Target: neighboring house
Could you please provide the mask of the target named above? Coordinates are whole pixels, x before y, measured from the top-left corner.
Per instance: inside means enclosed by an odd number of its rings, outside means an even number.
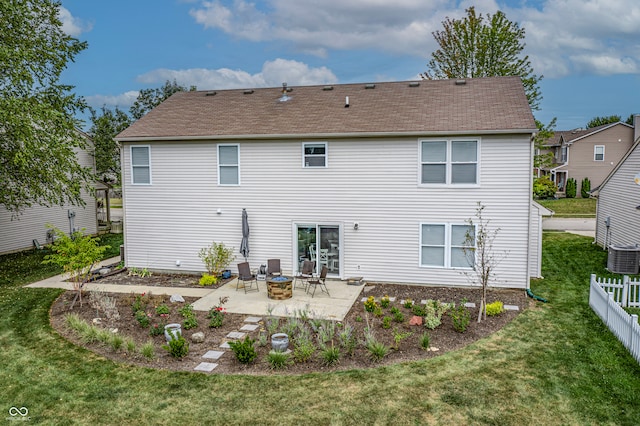
[[[478,201],[485,206],[484,216],[493,228],[501,228],[493,246],[497,257],[505,256],[496,269],[496,286],[526,288],[539,269],[529,261],[539,256],[536,229],[531,228],[532,204],[532,135],[536,127],[521,81],[517,76],[460,80],[422,81],[240,90],[178,92],[116,137],[122,147],[122,177],[125,242],[125,261],[128,266],[175,271],[205,271],[197,252],[215,241],[234,248],[233,270],[243,258],[240,254],[242,208],[247,210],[250,225],[249,262],[254,270],[271,258],[279,258],[285,273],[299,271],[301,260],[310,258],[328,266],[332,277],[362,276],[369,281],[446,285],[470,285],[465,273],[471,271],[464,249],[469,219],[474,218]]]
[[[592,192],[597,198],[596,225],[596,243],[606,248],[610,245],[625,246],[640,244],[640,115],[634,116],[635,133],[633,137],[635,142],[615,168],[606,178],[599,187],[595,188]]]
[[[554,157],[553,164],[537,172],[539,176],[546,175],[557,185],[559,196],[566,196],[566,182],[570,177],[576,180],[577,192],[576,196],[581,198],[581,183],[584,178],[589,178],[592,189],[601,184],[606,177],[625,154],[633,143],[634,127],[622,122],[618,122],[587,129],[578,129],[570,131],[556,131],[553,138],[545,145],[547,150],[553,153]]]
[[[36,240],[40,246],[52,242],[52,234],[46,226],[50,224],[66,232],[85,228],[85,234],[97,234],[98,226],[96,214],[96,200],[92,195],[83,191],[82,198],[86,204],[82,206],[75,206],[71,205],[48,207],[40,205],[33,205],[16,215],[0,206],[0,254],[8,253],[33,248]],[[79,162],[82,166],[90,167],[95,171],[94,156],[83,149],[77,153]]]

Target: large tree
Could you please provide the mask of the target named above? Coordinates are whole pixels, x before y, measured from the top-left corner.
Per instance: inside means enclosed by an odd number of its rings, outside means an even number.
[[[522,54],[524,47],[525,30],[516,23],[509,21],[503,12],[499,11],[492,15],[476,14],[474,6],[466,10],[467,16],[461,19],[448,18],[442,22],[443,29],[432,33],[440,48],[432,53],[432,58],[429,62],[427,71],[420,75],[425,79],[469,78],[499,76],[520,76],[523,82],[529,103],[532,109],[539,109],[541,94],[538,83],[543,78],[534,74],[529,58]]]
[[[36,203],[48,206],[69,203],[82,205],[81,188],[90,188],[92,177],[90,169],[80,166],[76,156],[76,150],[86,147],[86,139],[77,129],[80,123],[74,117],[86,107],[84,101],[72,92],[73,87],[62,83],[59,78],[62,72],[78,53],[88,45],[64,33],[59,16],[60,2],[46,0],[1,0],[0,8],[0,204],[16,213]]]
[[[144,89],[140,90],[138,97],[130,109],[130,113],[135,120],[139,119],[152,109],[168,98],[173,94],[180,91],[192,91],[196,90],[196,86],[191,86],[188,88],[177,83],[175,79],[172,81],[167,80],[163,86],[159,88]]]
[[[100,114],[91,108],[91,120],[92,124],[89,133],[94,144],[95,152],[96,173],[100,179],[106,182],[113,182],[117,184],[120,182],[120,152],[118,144],[114,139],[116,135],[125,129],[131,124],[131,120],[127,113],[116,107],[114,111],[103,106]]]
[[[612,115],[610,116],[597,116],[593,118],[587,123],[586,127],[587,129],[597,127],[602,125],[621,122],[622,120],[621,115]],[[633,113],[625,121],[626,124],[633,125]]]

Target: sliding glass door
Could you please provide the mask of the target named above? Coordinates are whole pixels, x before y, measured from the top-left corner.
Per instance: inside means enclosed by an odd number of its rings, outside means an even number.
[[[316,262],[316,274],[321,271],[322,266],[326,266],[328,270],[328,275],[340,275],[340,261],[341,257],[340,248],[340,225],[324,224],[296,224],[297,238],[298,270],[301,270],[301,265],[304,260],[311,260]]]

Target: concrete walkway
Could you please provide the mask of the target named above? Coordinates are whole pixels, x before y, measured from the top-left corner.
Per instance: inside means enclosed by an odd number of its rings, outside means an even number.
[[[220,298],[229,297],[224,306],[227,312],[259,316],[266,315],[271,308],[273,316],[289,316],[294,314],[296,310],[304,309],[314,317],[342,321],[360,294],[364,286],[352,286],[341,280],[327,280],[327,286],[331,296],[321,292],[317,288],[314,299],[302,289],[293,289],[293,298],[280,301],[267,298],[267,289],[265,281],[259,281],[259,291],[245,294],[242,288],[236,290],[236,279],[216,289],[206,288],[169,287],[151,286],[104,284],[98,281],[87,284],[86,289],[90,291],[101,291],[113,293],[148,293],[169,295],[178,294],[184,297],[195,297],[200,299],[192,304],[195,310],[206,311],[219,304]],[[66,281],[68,277],[65,273],[37,282],[26,285],[31,288],[59,288],[73,291],[73,283]],[[116,257],[100,262],[99,267],[119,262],[120,258]]]
[[[576,234],[595,238],[595,218],[562,218],[550,217],[543,219],[543,230],[563,231]]]

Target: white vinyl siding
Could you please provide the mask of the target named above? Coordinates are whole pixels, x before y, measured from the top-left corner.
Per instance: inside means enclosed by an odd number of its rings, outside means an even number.
[[[302,143],[302,153],[303,157],[302,160],[304,168],[322,168],[327,167],[327,142],[313,143]]]
[[[430,267],[461,268],[470,268],[473,264],[473,259],[469,250],[474,248],[476,244],[470,245],[467,240],[467,233],[475,242],[475,232],[473,227],[469,225],[459,224],[425,224],[421,224],[420,265]]]
[[[427,188],[417,185],[417,169],[418,143],[416,137],[361,138],[355,139],[335,138],[330,141],[331,155],[330,168],[304,168],[300,166],[302,143],[298,140],[251,140],[239,142],[241,154],[241,186],[218,186],[216,162],[217,141],[152,142],[153,187],[131,186],[129,148],[123,149],[123,190],[126,266],[178,271],[204,271],[204,265],[197,255],[198,250],[216,241],[238,250],[242,234],[241,221],[242,209],[246,208],[251,229],[249,262],[254,269],[272,258],[279,258],[285,275],[295,270],[298,259],[293,229],[296,223],[329,223],[341,227],[343,234],[340,244],[340,277],[362,276],[371,281],[434,285],[471,285],[458,268],[420,268],[420,224],[465,224],[467,219],[473,218],[479,200],[486,206],[486,216],[500,231],[495,241],[496,253],[509,253],[496,268],[496,280],[492,286],[527,288],[528,235],[532,149],[530,135],[483,135],[478,158],[478,180],[482,185],[456,187],[455,191],[444,185]],[[244,258],[239,254],[229,267],[233,272]]]
[[[150,150],[150,146],[131,146],[131,158],[132,184],[139,185],[151,185],[151,173]]]
[[[478,181],[479,164],[478,160],[479,144],[479,140],[422,140],[420,143],[421,174],[420,183],[426,185],[443,185],[447,184],[456,185],[476,185]]]
[[[603,145],[595,145],[594,148],[594,161],[604,161],[605,150],[605,146]]]
[[[220,144],[218,146],[218,183],[221,185],[240,185],[240,172],[239,145],[235,144],[232,145]]]

